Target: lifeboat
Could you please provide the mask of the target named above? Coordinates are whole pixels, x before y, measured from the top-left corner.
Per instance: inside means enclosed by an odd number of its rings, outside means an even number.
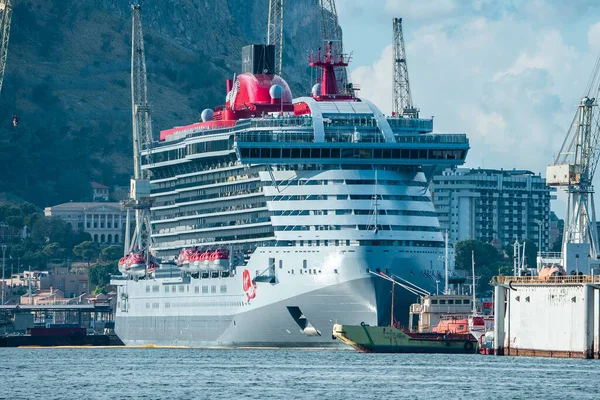
[[[118,270],[123,274],[127,274],[126,269],[125,270],[127,260],[127,256],[125,256],[121,258],[120,259],[118,262]]]
[[[202,252],[196,250],[190,258],[189,265],[189,271],[192,272],[198,272],[202,269],[203,265],[203,263],[201,259],[202,255]]]
[[[138,277],[144,276],[146,273],[146,260],[142,252],[139,253],[133,252],[122,258],[119,262],[119,270],[123,272],[127,275]]]
[[[218,249],[212,253],[210,257],[210,268],[216,270],[225,270],[229,268],[229,250],[225,249]]]
[[[207,250],[203,252],[200,257],[200,263],[201,261],[200,268],[203,269],[209,269],[210,267],[210,263],[211,251],[209,250]]]
[[[191,265],[191,259],[194,255],[195,251],[191,249],[183,249],[179,254],[177,263],[179,268],[183,271],[186,272],[190,272]]]

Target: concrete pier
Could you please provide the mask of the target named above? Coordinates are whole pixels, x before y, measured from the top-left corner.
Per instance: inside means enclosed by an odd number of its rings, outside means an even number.
[[[495,355],[512,355],[587,358],[600,358],[600,276],[567,276],[545,278],[533,277],[495,277],[492,283],[495,285],[495,316],[494,341]]]
[[[505,324],[506,302],[506,290],[504,286],[500,285],[495,285],[494,310],[494,347],[496,355],[504,355],[504,328]]]

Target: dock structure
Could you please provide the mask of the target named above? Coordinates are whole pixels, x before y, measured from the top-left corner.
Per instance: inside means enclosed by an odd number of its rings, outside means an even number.
[[[498,276],[493,278],[492,283],[495,288],[494,312],[495,316],[494,335],[494,347],[496,355],[531,356],[596,359],[600,358],[600,276],[588,275],[571,275],[567,276],[552,276],[544,278],[536,276]]]
[[[20,304],[8,305],[0,305],[0,332],[2,329],[2,325],[6,324],[10,321],[15,321],[15,315],[31,314],[33,317],[31,322],[40,322],[48,320],[48,316],[52,316],[53,323],[58,319],[63,323],[74,323],[80,326],[88,325],[92,321],[114,321],[114,313],[113,306],[108,302],[104,303],[86,304],[60,304],[38,305],[24,305]]]

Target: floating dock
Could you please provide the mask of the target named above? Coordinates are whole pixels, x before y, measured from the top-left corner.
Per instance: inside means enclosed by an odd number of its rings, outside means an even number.
[[[536,276],[499,276],[493,278],[492,283],[495,287],[495,311],[494,346],[496,355],[531,356],[596,359],[600,357],[600,276],[588,275],[570,275],[566,276],[552,276],[543,278]]]

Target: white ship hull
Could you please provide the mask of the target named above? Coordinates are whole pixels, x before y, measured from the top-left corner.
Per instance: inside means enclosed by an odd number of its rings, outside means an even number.
[[[411,250],[388,247],[357,247],[348,246],[323,248],[312,247],[270,248],[258,248],[246,267],[238,267],[236,276],[203,279],[185,278],[168,278],[134,282],[130,280],[119,285],[119,303],[116,319],[116,332],[126,345],[239,346],[318,347],[340,346],[339,342],[332,339],[331,330],[334,323],[355,324],[363,322],[368,324],[389,323],[391,304],[391,283],[368,273],[377,269],[402,277],[431,291],[435,291],[435,276],[441,274],[443,264],[438,260],[442,250],[432,248],[430,253],[419,253],[422,249],[415,248]],[[285,251],[282,268],[275,268],[274,283],[257,281],[255,289],[243,290],[243,270],[247,269],[253,278],[269,265],[269,257]],[[406,319],[409,305],[417,298],[405,291],[396,290],[395,315],[397,319]],[[306,258],[308,268],[302,268]],[[208,287],[207,293],[203,293],[203,286]]]

